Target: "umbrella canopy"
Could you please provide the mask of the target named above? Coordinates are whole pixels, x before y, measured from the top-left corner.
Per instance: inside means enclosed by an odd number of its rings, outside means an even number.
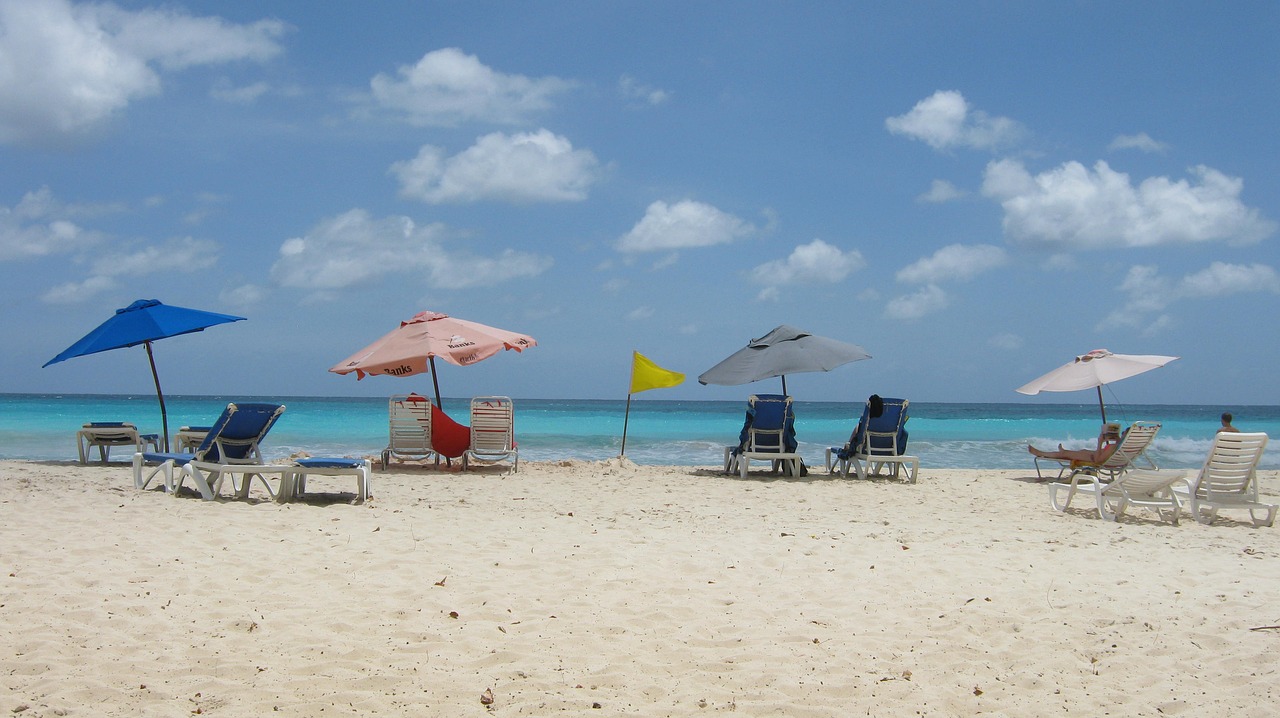
[[[812,334],[788,325],[780,325],[761,338],[752,340],[744,347],[698,377],[700,384],[739,385],[773,377],[782,377],[784,395],[786,391],[786,374],[827,371],[851,362],[871,358],[869,354],[859,346]]]
[[[358,380],[367,375],[388,374],[398,376],[408,376],[430,371],[433,376],[437,407],[441,401],[434,363],[437,356],[453,365],[464,366],[476,363],[505,350],[521,351],[538,344],[532,337],[470,321],[453,318],[446,314],[424,311],[405,321],[396,329],[329,369],[338,374],[356,373]]]
[[[1128,378],[1163,366],[1179,357],[1156,355],[1136,355],[1116,354],[1104,349],[1096,349],[1077,357],[1072,361],[1018,388],[1016,392],[1032,395],[1045,391],[1054,392],[1076,391],[1096,387],[1103,423],[1107,422],[1101,389],[1102,385]]]
[[[43,365],[45,367],[72,358],[141,344],[145,345],[161,410],[166,452],[169,448],[169,436],[165,403],[154,361],[151,344],[155,340],[201,331],[211,326],[245,320],[241,317],[163,304],[157,299],[135,301],[125,308],[117,309],[113,316]]]

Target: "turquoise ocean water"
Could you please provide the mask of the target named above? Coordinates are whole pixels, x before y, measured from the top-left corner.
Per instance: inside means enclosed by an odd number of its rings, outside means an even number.
[[[1028,442],[1049,448],[1060,442],[1072,449],[1091,446],[1100,425],[1097,404],[1004,403],[980,404],[911,402],[909,453],[920,456],[924,468],[1029,468]],[[229,401],[268,401],[286,404],[287,410],[263,446],[268,458],[282,458],[301,450],[313,455],[377,455],[387,443],[387,399],[381,398],[166,396],[171,435],[182,425],[210,425]],[[0,394],[0,459],[68,460],[76,458],[75,431],[90,421],[130,421],[146,432],[160,432],[159,409],[154,395],[84,395]],[[632,400],[626,454],[635,463],[717,467],[724,445],[735,442],[743,417],[745,402]],[[602,460],[619,455],[626,400],[516,400],[516,431],[522,459],[536,461],[568,459]],[[1280,437],[1280,406],[1117,405],[1108,407],[1108,419],[1126,424],[1140,419],[1164,423],[1151,453],[1162,467],[1197,467],[1206,456],[1221,411],[1233,411],[1239,428]],[[861,402],[797,402],[796,407],[800,451],[810,466],[822,466],[825,447],[843,444],[861,411]],[[462,423],[467,423],[468,399],[444,399],[444,410]],[[1264,468],[1280,469],[1280,446],[1263,458]],[[112,457],[126,460],[126,451]]]

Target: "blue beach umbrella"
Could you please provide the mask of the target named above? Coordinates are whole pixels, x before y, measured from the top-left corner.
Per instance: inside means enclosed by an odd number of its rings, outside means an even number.
[[[201,331],[208,327],[241,320],[246,318],[163,304],[156,299],[135,301],[127,307],[116,310],[114,315],[62,352],[44,364],[42,368],[72,358],[141,344],[145,346],[160,406],[164,431],[164,451],[169,451],[169,435],[167,423],[167,412],[152,352],[151,341]]]

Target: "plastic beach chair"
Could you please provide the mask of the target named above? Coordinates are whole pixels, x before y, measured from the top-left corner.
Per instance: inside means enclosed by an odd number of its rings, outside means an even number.
[[[737,446],[725,448],[725,473],[739,473],[742,478],[747,478],[750,460],[770,461],[772,471],[795,477],[801,474],[802,458],[796,451],[794,423],[795,419],[790,396],[766,394],[749,396],[745,422]]]
[[[858,478],[866,479],[869,469],[871,475],[878,475],[883,466],[890,466],[890,476],[897,478],[901,468],[905,468],[907,481],[914,484],[917,480],[920,458],[905,454],[908,436],[905,425],[909,417],[908,411],[909,400],[894,398],[878,399],[882,409],[878,415],[872,416],[873,398],[866,403],[862,416],[845,446],[829,448],[826,453],[826,464],[829,474],[837,471],[847,479],[851,466]]]
[[[91,422],[84,425],[77,433],[77,444],[80,464],[88,463],[88,456],[94,446],[98,448],[101,463],[106,464],[109,460],[110,448],[117,446],[134,446],[136,452],[143,452],[149,446],[154,450],[159,450],[159,436],[155,434],[141,434],[134,424],[123,422]]]
[[[472,459],[489,461],[512,460],[512,473],[518,470],[518,450],[514,437],[514,407],[511,398],[502,396],[484,396],[473,398],[470,405],[470,443],[462,458],[463,471],[467,470]]]
[[[234,489],[234,473],[242,474],[242,484],[235,492],[239,497],[247,496],[252,476],[260,478],[272,496],[276,495],[262,474],[269,473],[283,474],[286,467],[278,465],[264,465],[259,444],[285,410],[283,405],[263,403],[229,403],[194,452],[162,453],[135,453],[133,461],[135,488],[145,489],[157,474],[163,475],[165,490],[175,496],[185,480],[190,477],[204,499],[213,500],[218,494],[224,479],[231,476]],[[144,476],[144,464],[154,464],[149,473]],[[176,468],[181,469],[175,481]]]

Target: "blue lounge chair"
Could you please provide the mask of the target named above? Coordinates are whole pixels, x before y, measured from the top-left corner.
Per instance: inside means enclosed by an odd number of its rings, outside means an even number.
[[[293,470],[286,473],[277,498],[281,503],[304,497],[306,493],[306,480],[308,475],[335,476],[354,476],[356,480],[356,503],[362,503],[370,497],[371,460],[367,459],[312,457],[293,460]]]
[[[905,455],[908,436],[905,424],[909,417],[907,409],[910,403],[905,399],[883,398],[874,395],[865,403],[863,413],[848,442],[842,447],[830,447],[826,453],[827,472],[838,472],[847,479],[851,465],[858,478],[867,478],[869,468],[872,475],[878,475],[883,466],[891,465],[891,477],[898,477],[900,467],[907,466],[907,481],[916,483],[919,464],[918,457]]]
[[[743,428],[740,433],[738,445],[725,448],[725,473],[739,473],[742,478],[747,478],[750,459],[770,461],[774,472],[781,471],[788,476],[799,476],[802,472],[802,460],[798,453],[794,424],[795,419],[791,396],[762,394],[750,396]]]
[[[225,474],[243,473],[243,482],[236,494],[247,497],[250,479],[255,474],[266,483],[263,472],[282,472],[290,467],[264,466],[259,447],[260,442],[285,410],[283,405],[264,403],[229,403],[195,451],[190,453],[135,453],[133,461],[135,488],[145,489],[157,474],[162,474],[166,491],[176,496],[185,478],[191,478],[205,500],[213,500],[218,494]],[[144,476],[144,464],[153,464],[149,472]],[[182,469],[178,479],[174,479],[174,468]],[[278,492],[272,492],[268,484],[268,490],[274,498]]]

